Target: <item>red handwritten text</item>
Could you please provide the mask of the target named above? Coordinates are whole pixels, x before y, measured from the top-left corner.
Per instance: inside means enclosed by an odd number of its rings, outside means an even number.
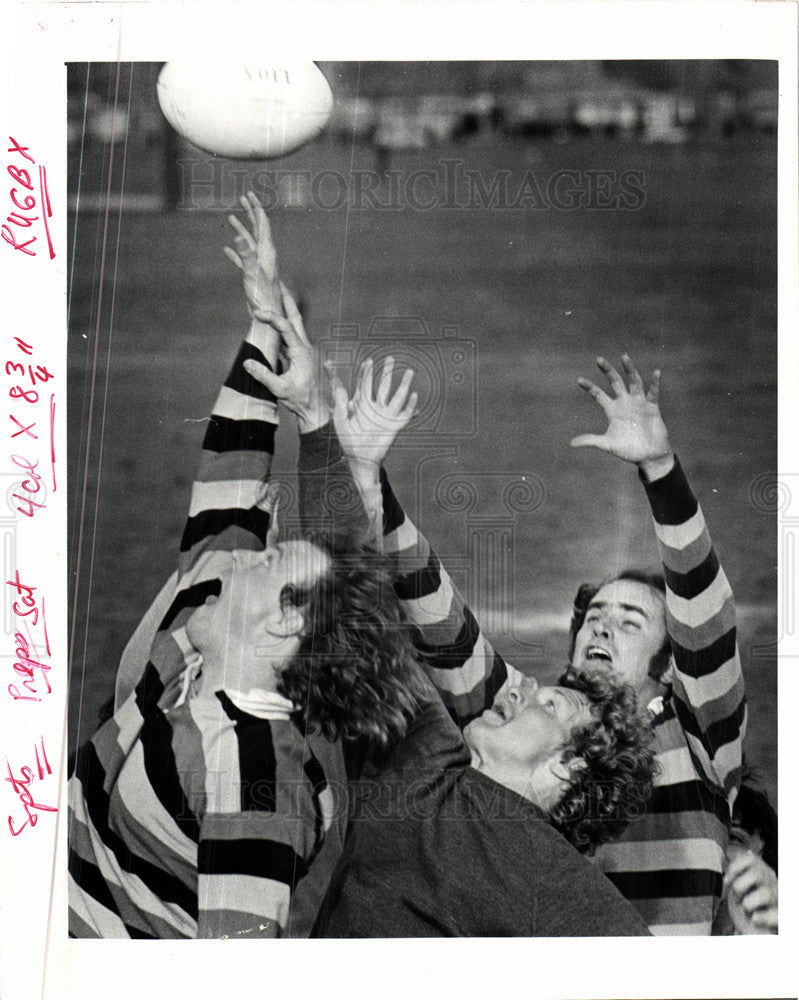
[[[51,650],[46,622],[44,597],[39,605],[34,593],[38,588],[21,583],[18,569],[13,579],[5,583],[15,591],[17,598],[12,605],[13,614],[19,619],[18,628],[14,635],[15,653],[14,671],[21,680],[22,691],[16,684],[8,684],[8,692],[15,701],[41,701],[42,696],[51,693],[49,678]],[[41,638],[39,644],[35,643],[32,629],[41,627]]]
[[[41,220],[48,247],[49,256],[51,260],[55,257],[49,223],[53,213],[48,190],[46,166],[38,164],[38,200],[35,192],[36,188],[29,169],[23,163],[36,164],[36,160],[31,156],[29,147],[23,146],[15,139],[9,136],[10,145],[7,152],[13,154],[14,160],[7,164],[7,172],[15,185],[10,188],[9,195],[13,208],[0,229],[3,239],[14,249],[34,258],[37,251],[33,248],[38,236],[29,234],[35,222]]]
[[[29,787],[33,780],[43,780],[53,772],[47,757],[43,737],[40,737],[40,745],[36,745],[34,749],[36,774],[32,767],[24,766],[18,772],[19,776],[15,776],[13,769],[7,757],[7,776],[4,780],[12,785],[14,793],[18,796],[27,817],[21,825],[17,827],[12,816],[8,815],[8,825],[12,836],[17,837],[26,826],[34,827],[39,820],[38,811],[57,812],[57,807],[35,802]]]
[[[55,377],[44,364],[7,360],[5,364],[5,373],[12,378],[17,377],[22,380],[8,389],[10,398],[23,404],[37,404],[40,398],[38,386],[48,382]],[[25,477],[12,497],[17,503],[16,509],[26,517],[33,518],[36,512],[46,507],[42,491],[42,475],[37,471],[38,461],[21,454],[12,454],[11,462],[22,470]],[[8,416],[15,429],[10,435],[12,441],[18,438],[37,441],[39,437],[36,431],[36,422],[20,410],[20,415],[11,412]],[[54,492],[56,488],[55,469],[55,395],[50,393],[49,404],[50,468]],[[33,346],[16,336],[14,342],[21,353],[28,358],[33,354]]]

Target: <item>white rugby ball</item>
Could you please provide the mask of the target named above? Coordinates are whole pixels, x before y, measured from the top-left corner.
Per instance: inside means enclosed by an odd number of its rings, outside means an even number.
[[[185,138],[205,151],[225,157],[248,159],[274,158],[289,153],[301,147],[320,133],[330,119],[334,97],[324,76],[313,62],[287,62],[256,65],[172,62],[165,64],[159,75],[157,89],[160,106],[169,123]]]

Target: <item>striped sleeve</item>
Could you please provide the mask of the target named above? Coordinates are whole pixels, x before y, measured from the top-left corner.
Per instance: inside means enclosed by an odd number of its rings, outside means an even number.
[[[395,586],[408,619],[415,628],[417,647],[430,677],[452,717],[463,728],[493,703],[497,693],[510,677],[516,678],[519,674],[495,652],[433,549],[404,512],[392,489],[385,470],[381,468],[384,550],[391,557],[397,573]]]
[[[743,678],[736,636],[735,612],[731,588],[711,543],[700,506],[691,491],[678,460],[669,474],[653,483],[643,481],[653,514],[666,585],[667,625],[674,655],[673,700],[695,766],[708,782],[723,789],[727,796],[733,798],[740,782],[743,739],[747,720]]]
[[[237,549],[258,550],[264,546],[269,524],[269,514],[259,505],[263,501],[273,455],[275,435],[278,422],[275,398],[265,387],[246,372],[243,365],[246,360],[256,360],[271,368],[275,333],[268,325],[253,321],[249,332],[218,395],[205,433],[200,467],[192,489],[189,513],[181,541],[179,566],[182,575],[193,568],[201,554],[210,551],[228,552]]]

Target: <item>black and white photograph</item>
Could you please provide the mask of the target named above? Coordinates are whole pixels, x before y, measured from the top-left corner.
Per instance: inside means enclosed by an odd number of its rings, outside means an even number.
[[[101,57],[65,44],[58,118],[66,171],[59,177],[11,125],[4,248],[18,269],[60,268],[64,336],[45,342],[41,324],[13,324],[6,345],[10,404],[6,565],[7,747],[8,857],[46,831],[55,841],[44,969],[30,996],[99,996],[119,954],[144,988],[160,975],[192,977],[209,963],[216,984],[233,947],[256,970],[298,961],[318,990],[329,960],[359,996],[382,967],[388,996],[428,991],[458,954],[488,988],[494,954],[508,996],[732,996],[741,962],[740,996],[778,995],[777,949],[794,923],[789,802],[778,712],[794,661],[796,483],[779,445],[795,439],[786,376],[786,262],[795,257],[795,220],[784,220],[786,144],[795,171],[796,121],[785,123],[787,66],[778,46],[715,43],[704,54],[601,43],[478,58],[481,48],[385,50],[296,45],[287,49],[144,47]],[[58,519],[58,574],[26,569],[28,537]],[[64,728],[51,734],[39,720],[61,705]],[[532,985],[518,978],[529,963],[547,965]],[[302,948],[282,960],[266,949]]]

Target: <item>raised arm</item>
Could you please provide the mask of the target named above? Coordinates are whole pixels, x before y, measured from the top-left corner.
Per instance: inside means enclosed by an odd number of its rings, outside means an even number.
[[[245,293],[252,316],[250,328],[215,401],[204,439],[200,467],[192,489],[189,514],[180,544],[180,574],[194,568],[201,554],[217,550],[258,550],[265,546],[270,517],[265,485],[269,477],[278,422],[275,397],[271,391],[247,371],[247,363],[255,362],[275,371],[280,338],[270,318],[282,311],[282,294],[278,277],[276,257],[267,216],[252,192],[242,200],[252,231],[248,230],[234,215],[229,218],[235,232],[233,248],[224,248],[227,255],[241,270]]]
[[[704,517],[673,451],[659,405],[660,371],[654,372],[648,391],[628,356],[622,356],[627,382],[603,357],[596,362],[611,384],[610,395],[586,378],[578,383],[599,403],[609,421],[605,434],[583,434],[571,441],[574,447],[595,447],[637,466],[650,503],[666,584],[666,620],[673,653],[673,702],[698,772],[732,798],[740,782],[742,747],[746,718],[744,687],[736,635],[735,612],[731,589],[711,543]]]
[[[234,231],[233,248],[225,247],[225,253],[240,269],[252,323],[217,396],[204,438],[199,469],[192,489],[189,512],[181,540],[177,572],[165,583],[128,643],[122,655],[115,688],[115,707],[125,701],[143,674],[158,627],[166,627],[188,608],[202,603],[207,595],[201,589],[193,590],[191,570],[196,568],[201,556],[238,549],[258,550],[264,546],[270,522],[270,498],[266,486],[271,466],[278,420],[274,396],[246,372],[244,361],[255,359],[275,368],[281,335],[273,325],[252,315],[257,311],[266,316],[281,308],[282,296],[268,218],[252,192],[241,201],[250,225],[250,231],[232,214],[229,219]]]
[[[298,460],[299,503],[301,526],[307,535],[332,533],[360,540],[367,540],[372,536],[363,502],[338,439],[320,377],[318,356],[306,332],[301,314],[287,289],[282,288],[286,318],[271,316],[271,321],[280,334],[286,364],[281,374],[274,373],[264,364],[254,359],[245,362],[245,369],[296,416],[300,437]]]
[[[417,646],[428,674],[454,720],[463,728],[489,706],[509,676],[516,682],[521,675],[494,651],[435,552],[405,513],[393,492],[382,462],[398,432],[410,422],[417,404],[416,394],[410,392],[411,376],[407,370],[392,393],[393,359],[387,357],[375,388],[373,364],[368,360],[360,371],[352,401],[339,381],[334,379],[334,420],[344,451],[350,460],[354,476],[373,525],[382,523],[382,547],[393,561],[397,575],[395,587],[408,620],[414,626]]]

